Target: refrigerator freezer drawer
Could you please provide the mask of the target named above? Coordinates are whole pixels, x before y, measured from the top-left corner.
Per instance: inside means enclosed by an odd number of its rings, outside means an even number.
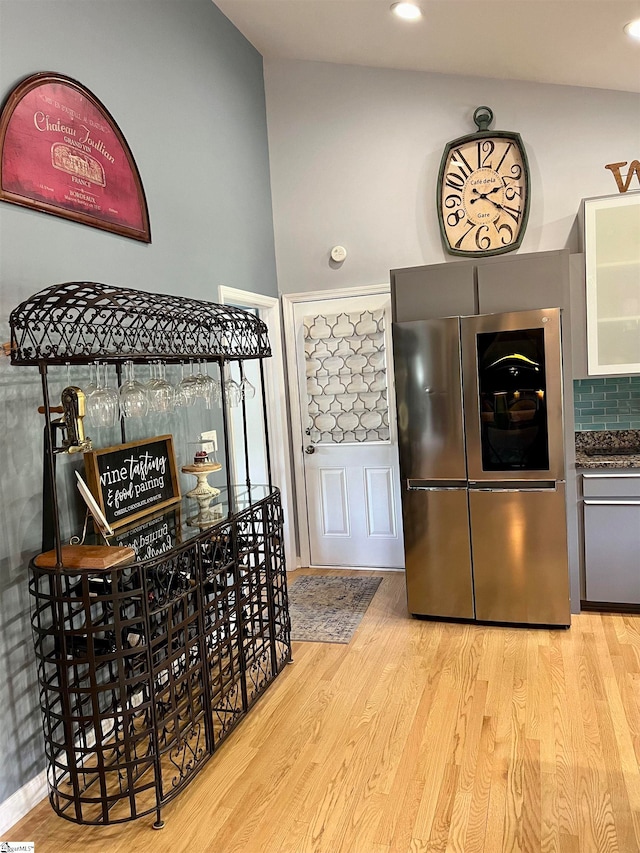
[[[403,490],[402,501],[405,545],[408,610],[415,615],[469,619],[474,618],[472,574],[469,540],[468,502],[466,489],[429,489]]]
[[[565,489],[563,483],[558,483],[555,490],[490,491],[473,491],[469,492],[472,548],[474,565],[476,615],[478,620],[531,624],[570,625],[570,606],[566,526]]]

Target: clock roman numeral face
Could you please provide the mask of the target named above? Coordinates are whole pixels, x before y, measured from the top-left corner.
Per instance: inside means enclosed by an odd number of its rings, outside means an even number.
[[[487,137],[464,141],[450,149],[441,171],[441,195],[440,202],[443,232],[451,251],[456,254],[475,255],[494,254],[510,250],[519,244],[526,221],[528,185],[526,165],[522,151],[516,139],[505,137]]]

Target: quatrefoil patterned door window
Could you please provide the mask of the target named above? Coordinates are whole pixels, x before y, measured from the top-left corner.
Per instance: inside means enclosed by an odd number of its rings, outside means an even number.
[[[385,315],[383,309],[350,313],[312,315],[304,317],[304,339],[307,395],[307,424],[309,439],[315,444],[386,442],[390,441],[385,345]]]

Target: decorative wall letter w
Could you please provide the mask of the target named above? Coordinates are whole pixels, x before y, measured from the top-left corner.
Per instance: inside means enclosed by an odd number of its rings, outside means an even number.
[[[605,165],[606,169],[610,170],[613,174],[620,193],[625,193],[628,189],[634,174],[637,176],[640,184],[640,161],[634,160],[629,164],[629,168],[625,180],[622,176],[620,171],[622,167],[627,166],[627,161]]]

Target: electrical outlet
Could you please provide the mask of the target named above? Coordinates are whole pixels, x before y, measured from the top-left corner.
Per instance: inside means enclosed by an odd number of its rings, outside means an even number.
[[[203,431],[205,432],[200,433],[200,440],[206,442],[210,442],[212,446],[208,453],[213,451],[217,452],[218,448],[217,437],[217,431],[215,430]],[[204,449],[207,450],[206,446]]]

